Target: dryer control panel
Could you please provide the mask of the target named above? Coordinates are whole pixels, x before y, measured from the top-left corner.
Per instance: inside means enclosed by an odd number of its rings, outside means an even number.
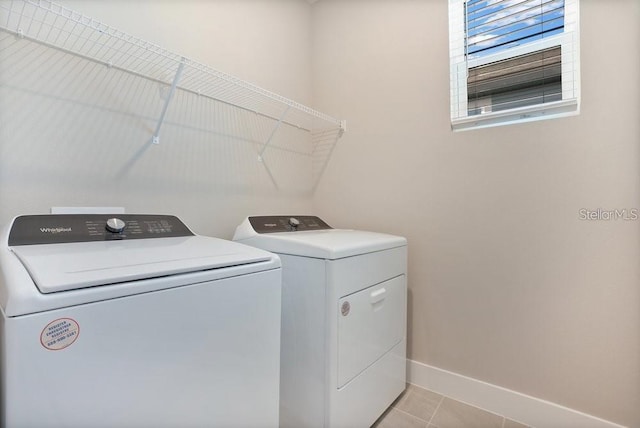
[[[8,246],[82,242],[155,238],[190,236],[194,235],[183,222],[174,216],[166,215],[121,214],[114,215],[104,214],[53,214],[51,215],[32,215],[20,216],[15,219],[10,230],[8,242]]]
[[[248,218],[251,225],[255,232],[260,233],[288,232],[305,231],[315,230],[332,229],[331,227],[317,216],[256,216]]]

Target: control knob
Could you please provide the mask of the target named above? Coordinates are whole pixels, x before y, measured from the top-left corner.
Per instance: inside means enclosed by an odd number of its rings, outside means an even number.
[[[126,223],[122,220],[118,218],[111,218],[107,220],[106,227],[107,230],[114,233],[121,233],[124,229],[126,225]]]
[[[295,229],[300,225],[300,221],[296,218],[294,217],[290,217],[288,221],[289,225],[294,229]]]

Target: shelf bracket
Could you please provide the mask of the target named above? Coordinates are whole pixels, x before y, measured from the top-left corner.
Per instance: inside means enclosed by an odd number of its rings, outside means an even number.
[[[160,117],[155,131],[152,138],[152,144],[159,144],[159,138],[160,130],[164,121],[169,105],[182,74],[185,64],[185,58],[183,57],[179,65],[175,75],[168,94]]]
[[[263,145],[260,151],[258,157],[258,159],[261,163],[263,160],[263,155],[266,149],[269,145],[275,134],[283,122],[285,118],[291,107],[289,104],[287,107],[279,118],[278,121],[275,126],[267,140]]]
[[[315,192],[319,184],[319,182],[327,166],[339,139],[340,139],[346,130],[346,120],[341,120],[339,129],[332,143],[328,153],[316,178],[312,188],[312,192]]]

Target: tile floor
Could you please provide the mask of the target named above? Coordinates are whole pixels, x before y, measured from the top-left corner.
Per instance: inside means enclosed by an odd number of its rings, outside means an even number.
[[[466,404],[425,389],[409,384],[403,393],[376,422],[372,428],[527,428],[527,426],[499,415]]]

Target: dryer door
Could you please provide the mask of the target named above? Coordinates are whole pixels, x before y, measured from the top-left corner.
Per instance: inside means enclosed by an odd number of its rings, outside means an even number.
[[[342,387],[372,364],[402,340],[405,334],[406,314],[406,278],[404,274],[339,299],[338,305],[338,388]]]

